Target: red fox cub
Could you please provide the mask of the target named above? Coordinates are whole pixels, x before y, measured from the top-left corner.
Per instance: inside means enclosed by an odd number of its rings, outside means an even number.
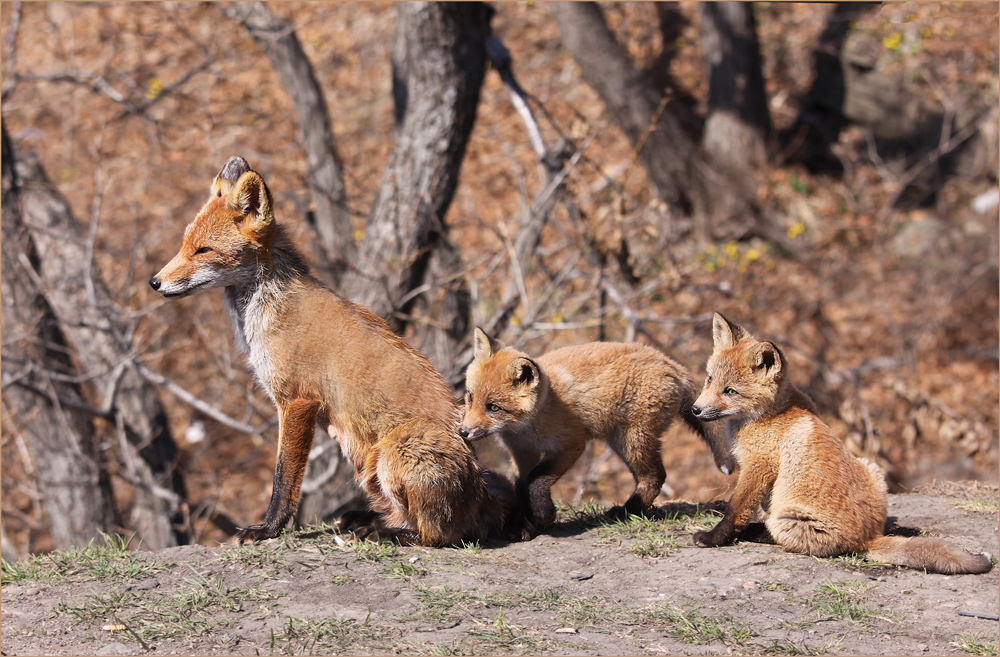
[[[554,522],[556,512],[549,489],[577,461],[589,439],[603,439],[628,466],[637,484],[634,492],[622,507],[612,508],[612,515],[637,514],[649,509],[667,477],[660,452],[660,437],[678,415],[702,436],[701,424],[689,412],[696,390],[686,369],[655,349],[638,344],[596,342],[557,349],[534,360],[475,329],[474,359],[467,370],[465,412],[459,434],[473,442],[496,434],[511,455],[517,471],[516,487],[519,513],[527,509],[526,536]],[[709,441],[720,468],[729,473],[734,467],[730,447]]]
[[[988,572],[993,566],[987,554],[971,554],[937,538],[883,536],[887,512],[887,488],[879,466],[852,455],[831,429],[820,420],[810,399],[789,382],[787,362],[779,348],[771,342],[757,341],[749,332],[716,313],[713,322],[714,351],[708,362],[706,384],[691,412],[703,421],[723,423],[731,437],[735,458],[740,467],[737,485],[724,517],[712,530],[695,532],[694,543],[705,548],[724,545],[739,537],[760,505],[767,515],[765,525],[772,539],[785,550],[817,556],[831,556],[855,552],[885,563],[947,574]]]
[[[426,358],[390,330],[382,318],[326,289],[308,273],[307,266],[273,215],[271,196],[262,178],[240,157],[232,157],[212,183],[209,200],[185,230],[180,251],[149,283],[166,298],[178,298],[215,287],[224,287],[223,300],[233,320],[237,345],[246,352],[257,379],[279,409],[279,438],[272,496],[263,523],[241,528],[236,537],[239,543],[275,538],[295,511],[317,421],[327,428],[356,468],[356,477],[382,521],[383,528],[361,527],[358,535],[373,533],[405,543],[439,546],[499,534],[512,510],[513,488],[508,480],[480,468],[471,449],[457,433],[461,410],[451,388]]]

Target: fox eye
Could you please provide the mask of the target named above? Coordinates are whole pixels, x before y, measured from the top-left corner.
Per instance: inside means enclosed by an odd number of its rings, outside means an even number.
[[[494,403],[486,404],[486,408],[489,412],[494,413],[498,412],[502,410],[499,406]]]
[[[473,395],[471,392],[467,392],[466,395],[466,404],[471,405],[473,401]]]
[[[710,374],[707,378],[705,385],[706,387],[711,384],[712,380],[712,376]]]
[[[202,254],[212,251],[212,248],[207,246],[202,246],[204,247],[201,247],[195,251],[195,255]]]
[[[734,396],[739,395],[737,391],[731,387],[728,387],[723,391],[725,395],[730,396]]]

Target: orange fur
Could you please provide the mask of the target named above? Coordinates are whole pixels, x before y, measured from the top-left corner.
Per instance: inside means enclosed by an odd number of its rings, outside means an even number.
[[[519,505],[527,511],[527,534],[551,523],[555,516],[550,487],[576,462],[590,439],[604,440],[627,465],[636,481],[636,488],[623,507],[615,507],[614,514],[637,513],[650,509],[666,478],[660,451],[660,438],[676,417],[681,416],[700,432],[700,424],[687,413],[694,396],[694,386],[686,369],[655,349],[643,345],[599,342],[561,348],[535,359],[493,340],[477,327],[475,334],[475,356],[467,372],[465,413],[460,431],[472,441],[496,434],[511,455],[516,469]],[[728,446],[717,448],[723,462],[732,457]]]
[[[883,537],[887,511],[886,485],[879,466],[853,456],[845,445],[819,417],[811,400],[792,385],[787,375],[787,362],[776,344],[756,340],[748,332],[716,313],[713,324],[714,351],[707,364],[708,379],[692,411],[703,420],[722,422],[731,438],[740,471],[736,488],[723,519],[712,530],[695,533],[694,542],[706,548],[730,543],[744,531],[760,506],[766,514],[765,526],[775,542],[787,551],[824,557],[859,551],[878,561],[941,573],[980,573],[989,571],[993,565],[988,555],[968,553],[940,539]]]
[[[263,523],[244,528],[236,535],[239,542],[275,537],[294,513],[316,421],[324,424],[356,468],[356,476],[387,529],[380,532],[400,540],[438,546],[499,533],[511,510],[513,493],[508,482],[480,468],[470,447],[457,434],[460,412],[453,391],[425,357],[392,332],[381,318],[328,290],[315,280],[273,216],[270,194],[262,178],[240,157],[231,158],[212,184],[211,197],[185,231],[180,251],[149,283],[166,297],[180,297],[214,287],[224,287],[224,300],[233,320],[237,344],[246,352],[257,379],[279,409],[279,445],[272,499]]]

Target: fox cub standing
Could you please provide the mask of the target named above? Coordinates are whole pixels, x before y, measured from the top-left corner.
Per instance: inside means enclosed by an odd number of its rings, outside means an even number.
[[[273,215],[271,196],[262,178],[240,156],[229,159],[211,186],[210,198],[184,233],[180,251],[149,283],[166,298],[177,298],[215,287],[224,287],[223,298],[233,320],[237,345],[247,353],[257,379],[279,409],[278,453],[271,500],[262,524],[245,527],[236,536],[240,543],[275,537],[294,513],[316,423],[322,422],[356,468],[356,478],[383,522],[382,529],[359,528],[360,536],[373,532],[408,543],[438,546],[500,533],[512,509],[513,491],[509,481],[480,468],[470,447],[457,434],[461,411],[452,389],[424,356],[393,333],[381,318],[327,290],[314,278]]]
[[[740,471],[735,490],[723,519],[710,531],[698,531],[693,538],[698,546],[711,547],[729,544],[743,532],[760,504],[767,515],[765,525],[774,541],[787,551],[820,556],[831,556],[852,552],[864,553],[873,560],[941,573],[984,573],[993,567],[989,555],[969,553],[939,539],[883,536],[887,512],[887,489],[879,466],[853,456],[831,429],[820,420],[810,399],[794,387],[787,377],[787,361],[775,344],[754,339],[746,330],[715,313],[713,323],[714,351],[707,364],[707,382],[692,411],[699,419],[723,423],[731,437]]]
[[[660,450],[660,437],[678,415],[702,436],[701,423],[689,413],[696,390],[686,369],[655,349],[643,345],[597,342],[557,349],[534,360],[475,329],[475,356],[467,371],[465,414],[459,433],[472,442],[496,434],[510,453],[517,471],[516,491],[519,510],[528,509],[526,535],[554,522],[555,510],[549,489],[577,461],[589,439],[603,439],[628,466],[636,482],[636,489],[624,505],[611,510],[614,515],[637,514],[650,508],[666,478]],[[710,441],[720,468],[729,473],[734,467],[730,448]]]

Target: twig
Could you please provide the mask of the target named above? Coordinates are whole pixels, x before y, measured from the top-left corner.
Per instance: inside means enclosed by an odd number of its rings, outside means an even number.
[[[143,378],[157,385],[162,386],[179,398],[211,418],[224,425],[246,434],[261,436],[266,426],[255,427],[235,419],[201,400],[176,383],[150,370],[140,362],[132,360],[130,364]]]

